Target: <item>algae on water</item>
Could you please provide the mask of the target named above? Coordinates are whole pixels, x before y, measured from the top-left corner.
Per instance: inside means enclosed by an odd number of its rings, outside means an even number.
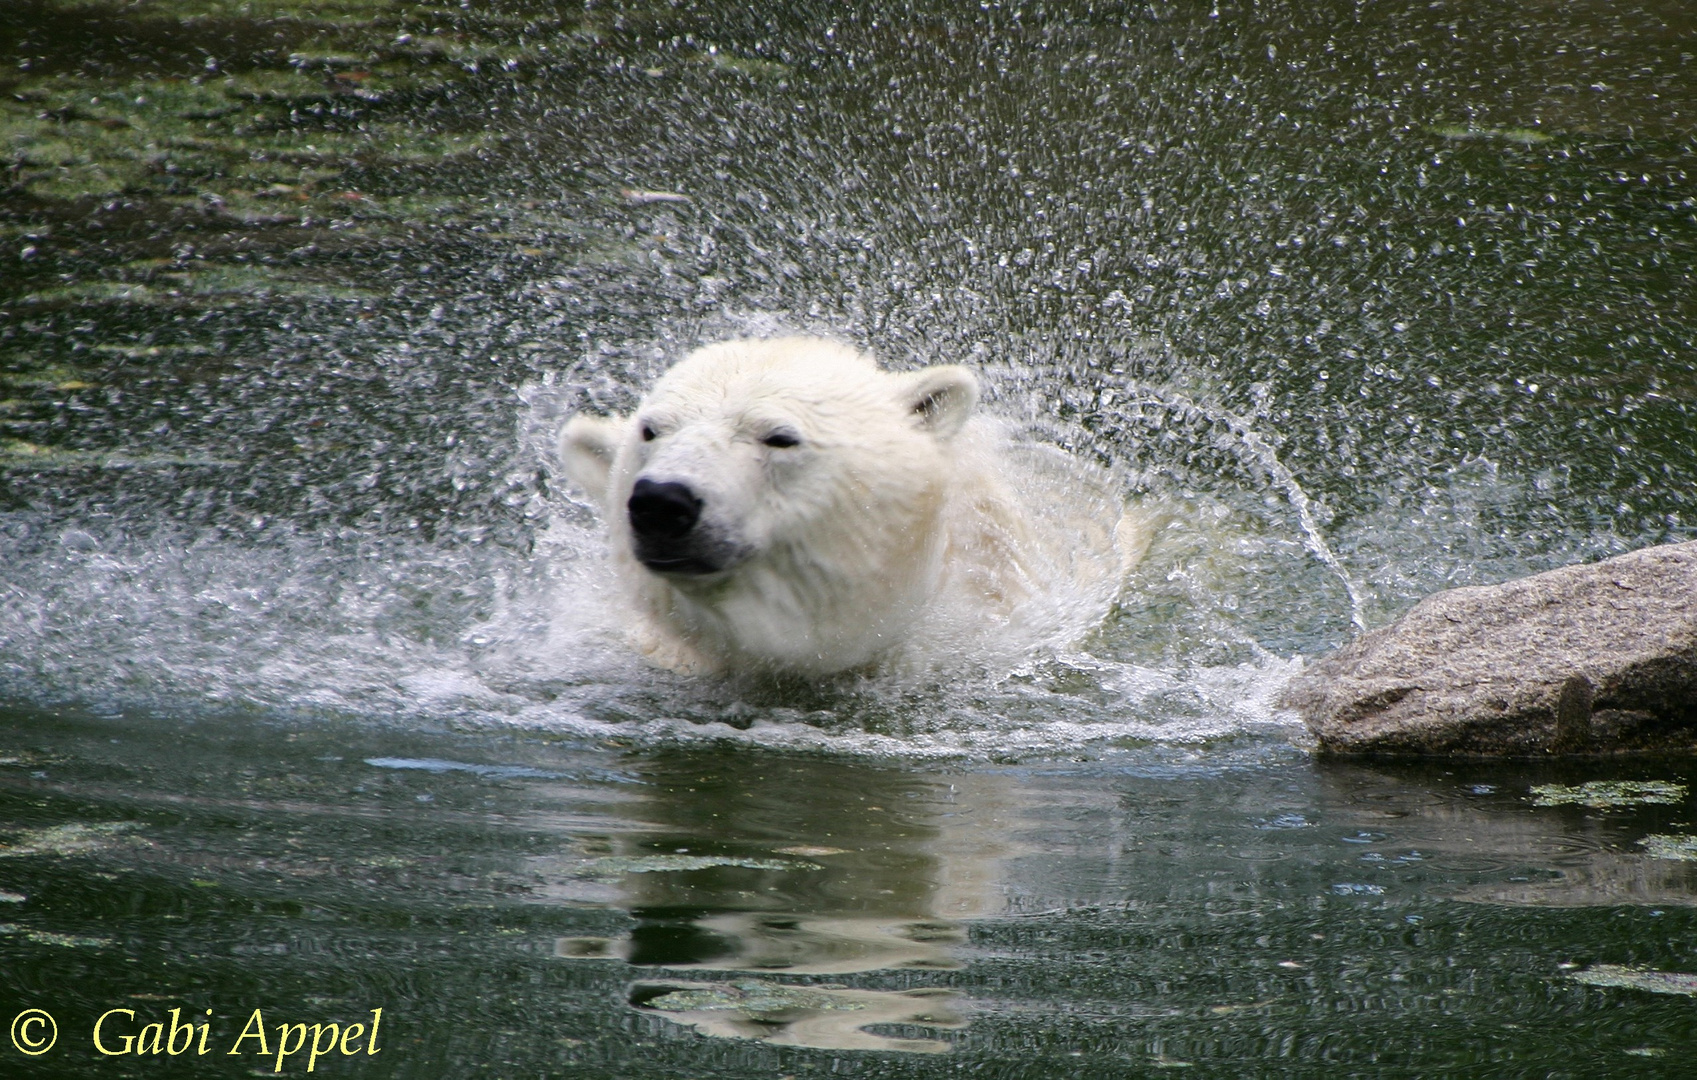
[[[1570,975],[1574,980],[1591,986],[1643,990],[1656,993],[1690,996],[1697,996],[1697,974],[1669,972],[1633,966],[1598,964]]]
[[[1661,834],[1652,834],[1637,842],[1646,849],[1646,855],[1652,858],[1685,861],[1697,861],[1697,836]]]
[[[486,129],[444,130],[415,123],[401,98],[419,98],[428,75],[405,64],[389,64],[352,80],[301,69],[259,70],[211,78],[144,75],[121,82],[67,74],[33,80],[0,102],[0,156],[10,161],[16,187],[45,200],[69,200],[117,196],[212,209],[233,216],[307,210],[343,215],[380,208],[384,196],[361,190],[372,177],[414,165],[437,165],[490,146],[496,135]],[[432,83],[430,93],[446,93],[444,85]]]
[[[249,297],[253,298],[296,297],[321,300],[356,300],[374,297],[375,293],[346,284],[315,280],[261,266],[210,264],[184,270],[161,270],[149,267],[140,271],[141,280],[83,280],[25,295],[20,302],[30,304],[113,301],[162,306],[174,306],[208,298]]]
[[[90,853],[111,846],[119,835],[139,827],[133,822],[103,822],[87,824],[74,823],[27,830],[16,833],[18,839],[10,844],[0,844],[0,858],[42,855],[73,855]]]
[[[642,873],[687,871],[721,867],[782,871],[823,869],[819,864],[797,859],[773,859],[662,854],[660,855],[598,858],[592,861],[590,869],[603,873]]]
[[[36,930],[9,923],[0,923],[0,934],[20,936],[34,943],[76,948],[98,948],[110,946],[116,943],[111,939],[61,934],[52,932]]]
[[[507,95],[526,81],[571,69],[594,44],[580,32],[594,17],[544,2],[505,4],[497,11],[386,0],[342,0],[329,4],[294,0],[134,0],[111,8],[85,9],[99,40],[81,48],[66,38],[57,54],[0,56],[0,168],[8,173],[0,204],[36,219],[45,214],[81,217],[91,199],[147,213],[186,212],[235,227],[309,218],[379,222],[409,215],[420,197],[458,196],[456,162],[470,162],[504,143],[499,111],[467,106],[479,100]],[[51,0],[20,18],[49,20],[77,3]]]
[[[1530,788],[1535,806],[1580,805],[1600,809],[1652,804],[1675,805],[1684,802],[1688,793],[1687,785],[1661,781],[1592,781],[1576,786],[1553,784],[1540,785]]]
[[[747,978],[726,984],[705,984],[687,989],[677,989],[644,1002],[647,1007],[670,1012],[688,1012],[708,1010],[736,1010],[755,1016],[799,1009],[827,1011],[856,1011],[865,1009],[864,1004],[830,993]]]
[[[1550,141],[1551,136],[1543,132],[1527,128],[1481,128],[1459,125],[1438,125],[1426,129],[1432,134],[1451,140],[1494,140],[1527,145],[1536,145]]]

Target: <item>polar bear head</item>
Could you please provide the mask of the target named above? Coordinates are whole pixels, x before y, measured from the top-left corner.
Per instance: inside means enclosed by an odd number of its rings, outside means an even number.
[[[609,525],[615,562],[635,578],[652,614],[709,657],[743,656],[781,666],[831,670],[864,662],[916,612],[936,578],[945,540],[941,517],[957,472],[951,447],[979,400],[976,377],[964,367],[939,366],[901,374],[880,371],[869,355],[832,341],[794,337],[726,342],[699,349],[668,370],[629,417],[574,417],[560,434],[559,457],[567,477],[597,500]]]

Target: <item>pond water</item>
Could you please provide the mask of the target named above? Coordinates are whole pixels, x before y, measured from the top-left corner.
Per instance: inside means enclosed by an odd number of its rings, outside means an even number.
[[[1697,534],[1697,55],[1687,5],[1670,0],[1479,8],[1452,3],[468,4],[29,0],[0,23],[0,769],[0,1053],[7,1075],[725,1076],[1592,1075],[1681,1076],[1697,1033],[1697,858],[1689,760],[1388,765],[1317,760],[1273,697],[1305,659],[1449,586],[1489,582]],[[561,483],[549,447],[565,415],[627,409],[656,374],[697,343],[782,332],[826,333],[874,349],[889,367],[968,362],[1010,425],[1107,469],[1163,523],[1117,605],[1081,639],[960,643],[923,669],[807,684],[686,678],[645,667],[622,641],[594,512]]]

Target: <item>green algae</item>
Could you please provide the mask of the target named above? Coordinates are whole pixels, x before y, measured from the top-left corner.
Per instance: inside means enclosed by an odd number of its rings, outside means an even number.
[[[1697,997],[1697,975],[1663,971],[1634,966],[1598,964],[1570,975],[1573,980],[1587,985],[1605,988],[1636,989],[1656,993]]]
[[[51,472],[86,468],[109,469],[139,469],[179,467],[228,468],[240,466],[240,461],[203,455],[140,452],[124,450],[84,450],[46,446],[15,439],[0,440],[0,471]],[[0,857],[7,853],[4,848],[0,848]]]
[[[406,4],[391,0],[341,0],[337,3],[143,0],[121,6],[44,4],[36,16],[80,19],[88,50],[65,53],[44,64],[26,56],[0,66],[0,163],[10,190],[0,189],[0,209],[21,199],[60,203],[119,198],[208,210],[240,220],[262,210],[253,200],[283,197],[326,211],[325,201],[358,193],[364,211],[376,210],[386,194],[360,190],[356,180],[391,175],[397,168],[444,165],[483,152],[501,138],[482,109],[437,108],[446,102],[511,85],[569,60],[589,44],[576,35],[588,16],[558,14],[549,4],[507,5],[498,12]],[[153,41],[133,55],[112,54],[109,41]],[[414,196],[446,177],[409,177],[406,194]]]
[[[1646,849],[1646,855],[1651,858],[1684,861],[1697,861],[1697,836],[1661,834],[1652,834],[1637,842]]]
[[[1531,788],[1534,806],[1580,805],[1600,809],[1608,809],[1639,805],[1674,805],[1684,802],[1688,792],[1686,785],[1660,781],[1590,781],[1576,787],[1558,784],[1539,785]]]
[[[744,979],[725,984],[705,984],[687,989],[674,990],[645,1001],[646,1007],[669,1012],[688,1012],[722,1010],[735,1010],[754,1017],[777,1014],[798,1010],[827,1011],[861,1011],[866,1007],[858,1002],[825,992],[753,979]]]
[[[702,58],[716,69],[736,74],[752,80],[766,80],[782,84],[792,76],[792,69],[787,65],[778,62],[735,54],[714,48]]]
[[[610,857],[593,860],[591,869],[605,873],[647,873],[688,871],[723,867],[783,871],[824,869],[818,864],[803,860],[744,858],[724,856],[667,855]]]
[[[104,938],[70,935],[32,929],[14,924],[0,922],[0,934],[20,936],[33,943],[75,948],[100,948],[115,945],[115,940]]]
[[[210,347],[198,344],[163,345],[159,344],[129,345],[118,343],[97,343],[90,347],[92,352],[124,360],[154,360],[170,357],[201,357],[210,355],[214,352]],[[0,375],[0,381],[4,381],[6,376]]]
[[[16,271],[0,276],[0,306],[52,314],[78,308],[105,309],[102,318],[272,303],[369,302],[388,294],[372,274],[389,263],[359,256],[416,244],[423,235],[482,250],[504,237],[512,211],[486,194],[489,170],[532,149],[512,131],[521,111],[504,102],[604,66],[608,39],[678,20],[667,4],[575,11],[534,0],[468,7],[357,0],[321,4],[281,0],[138,0],[120,5],[46,0],[21,17],[32,55],[0,53],[0,241],[17,253]],[[583,269],[645,267],[675,255],[662,234],[631,241],[574,214],[540,208],[532,234],[511,237],[510,257],[559,260]],[[677,54],[680,63],[733,75],[741,82],[787,85],[788,66],[701,45]],[[19,444],[0,454],[4,465],[91,463],[93,459]],[[0,415],[15,416],[28,408],[27,393],[0,394]],[[41,391],[75,379],[42,378],[5,380],[18,390]],[[14,426],[12,434],[36,442],[29,430]]]
[[[46,855],[63,856],[87,854],[107,848],[121,841],[117,838],[139,826],[132,822],[85,823],[66,824],[22,831],[13,843],[0,845],[0,858]]]
[[[366,23],[385,15],[395,16],[410,11],[421,14],[440,13],[444,8],[404,3],[400,0],[138,0],[128,6],[128,11],[141,16],[186,19],[300,20],[315,23]]]
[[[499,137],[489,130],[451,131],[421,127],[400,116],[372,118],[361,115],[404,81],[393,74],[330,86],[310,69],[250,72],[210,80],[144,77],[117,84],[84,77],[44,79],[34,89],[0,101],[0,159],[9,163],[16,192],[46,200],[69,201],[124,196],[240,214],[264,209],[255,200],[280,199],[325,212],[379,208],[384,196],[359,190],[358,177],[401,167],[446,164],[489,148]],[[352,104],[354,115],[338,118]]]
[[[135,304],[178,305],[213,299],[297,297],[318,300],[360,300],[376,294],[344,283],[319,280],[291,274],[268,267],[238,264],[211,264],[192,270],[170,270],[151,273],[142,280],[84,280],[27,294],[19,299],[24,304],[81,303],[118,301]]]
[[[1447,139],[1461,141],[1471,140],[1507,142],[1530,146],[1549,142],[1553,138],[1548,134],[1534,129],[1513,127],[1509,128],[1479,128],[1462,125],[1437,125],[1426,128],[1429,133]]]
[[[90,388],[95,384],[89,381],[89,373],[79,368],[57,363],[31,363],[28,358],[17,358],[9,362],[23,366],[21,371],[0,371],[0,387],[16,390],[47,390],[70,391]]]

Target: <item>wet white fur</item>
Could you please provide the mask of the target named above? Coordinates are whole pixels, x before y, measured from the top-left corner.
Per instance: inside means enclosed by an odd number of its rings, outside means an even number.
[[[981,607],[987,617],[1004,619],[1051,578],[1056,564],[1103,579],[1105,562],[1079,550],[1078,528],[1064,537],[1034,518],[1007,480],[1001,437],[994,423],[975,416],[977,380],[965,367],[939,366],[901,374],[879,371],[870,355],[828,340],[793,337],[725,342],[698,350],[674,366],[654,385],[632,417],[574,416],[561,432],[558,452],[567,477],[598,501],[609,528],[613,565],[635,601],[634,642],[655,663],[680,671],[768,670],[819,676],[874,664],[898,652],[943,597]],[[724,572],[702,577],[656,575],[633,556],[626,503],[637,478],[688,483],[706,502],[698,529],[710,529],[746,554],[744,560]],[[1139,544],[1122,529],[1114,558],[1116,511],[1097,492],[1091,498],[1111,515],[1084,527],[1084,544],[1120,566]],[[760,440],[780,427],[800,436],[799,446],[775,449]],[[656,433],[652,442],[640,437],[645,425]]]

